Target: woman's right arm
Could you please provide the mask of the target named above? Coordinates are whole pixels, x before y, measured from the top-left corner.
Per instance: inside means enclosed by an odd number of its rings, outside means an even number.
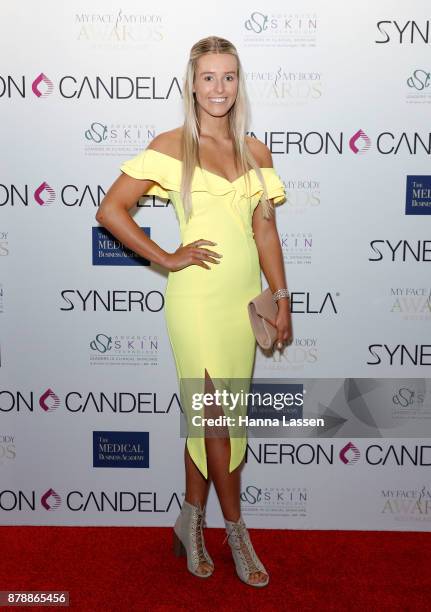
[[[172,254],[165,251],[159,245],[146,235],[128,212],[136,205],[141,196],[145,195],[154,183],[150,180],[133,178],[123,172],[111,186],[103,199],[95,216],[96,220],[123,244],[139,255],[172,271],[176,271],[191,265],[197,265],[211,270],[204,260],[214,263],[221,263],[214,257],[221,257],[221,255],[210,250],[197,246],[182,245]],[[217,243],[202,239],[197,242],[201,245],[205,244],[214,245]]]
[[[135,179],[123,173],[116,180],[109,189],[102,201],[95,217],[97,221],[122,243],[140,256],[167,268],[169,254],[145,234],[131,216],[129,212],[136,204],[141,196],[145,195],[154,182],[150,180]]]

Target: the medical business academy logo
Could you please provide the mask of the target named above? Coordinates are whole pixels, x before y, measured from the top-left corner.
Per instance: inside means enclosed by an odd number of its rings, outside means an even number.
[[[121,266],[139,265],[150,266],[152,262],[127,247],[117,239],[104,227],[96,226],[92,228],[92,264],[96,266],[98,265]],[[151,227],[141,227],[144,233],[151,239]]]
[[[405,214],[408,215],[431,215],[431,175],[407,175],[406,184],[406,191]]]
[[[93,431],[93,467],[124,468],[149,468],[149,432],[125,431]]]

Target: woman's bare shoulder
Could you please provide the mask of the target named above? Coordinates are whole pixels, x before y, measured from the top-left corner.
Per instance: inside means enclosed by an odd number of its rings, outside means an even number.
[[[249,148],[256,161],[260,167],[273,167],[273,162],[271,152],[267,145],[258,139],[254,137],[246,136],[246,141]]]
[[[147,147],[149,149],[153,149],[161,153],[180,159],[182,154],[181,149],[181,142],[182,126],[177,128],[160,133],[151,141]]]

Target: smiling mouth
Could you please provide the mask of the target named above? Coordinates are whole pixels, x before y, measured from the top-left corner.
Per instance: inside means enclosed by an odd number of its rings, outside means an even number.
[[[219,103],[224,103],[227,99],[226,97],[222,98],[222,97],[218,98],[209,98],[210,102],[221,104]]]

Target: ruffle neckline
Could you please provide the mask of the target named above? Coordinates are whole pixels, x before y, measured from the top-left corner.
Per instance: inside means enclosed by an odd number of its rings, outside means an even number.
[[[191,188],[191,192],[207,192],[216,195],[224,195],[234,191],[238,191],[247,198],[263,191],[262,185],[254,169],[250,169],[247,173],[239,177],[232,182],[225,178],[208,170],[196,166]],[[154,157],[156,167],[160,169],[160,164],[156,160],[157,157],[167,159],[171,165],[169,179],[170,184],[176,183],[178,191],[180,190],[182,161],[169,155],[156,150],[147,148],[144,152],[149,161]],[[273,167],[260,167],[266,183],[269,198],[278,201],[284,200],[284,187]],[[248,174],[250,178],[250,194],[247,190],[246,175]]]

